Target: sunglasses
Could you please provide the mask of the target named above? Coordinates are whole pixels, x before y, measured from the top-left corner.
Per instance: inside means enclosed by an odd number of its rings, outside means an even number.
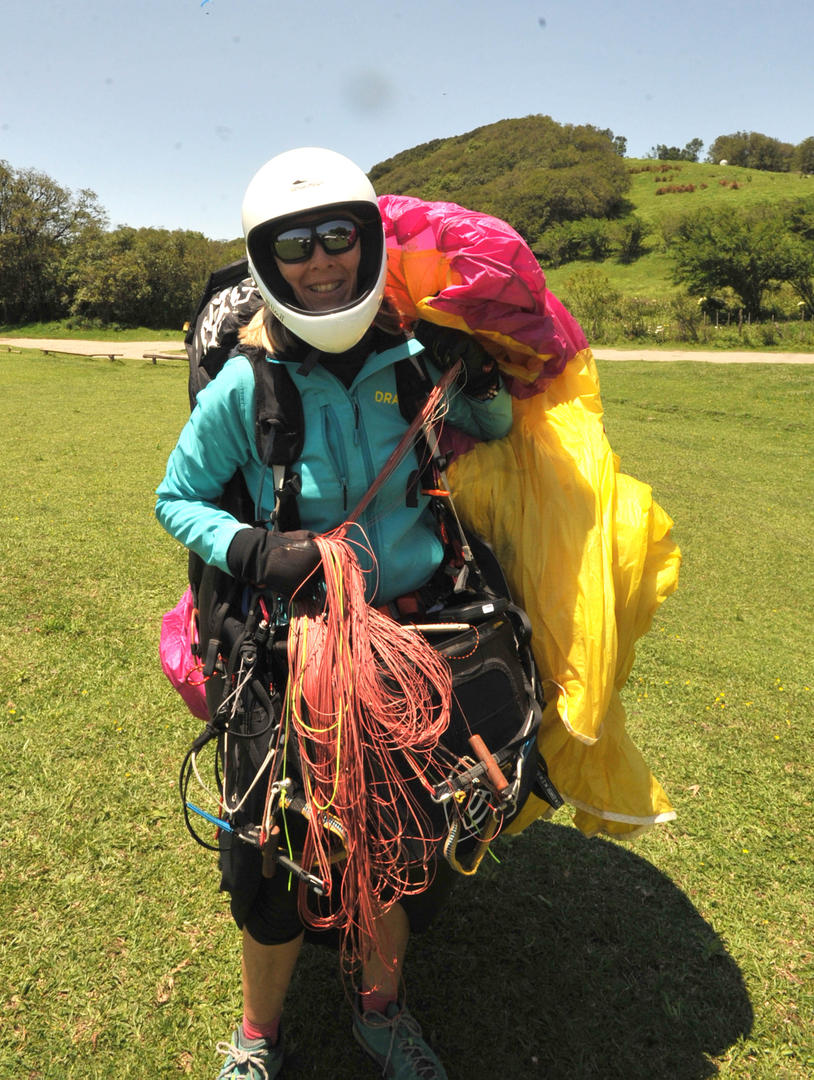
[[[358,241],[358,228],[354,222],[344,219],[336,219],[315,224],[290,228],[278,233],[272,241],[272,249],[275,255],[281,262],[289,264],[303,262],[311,258],[317,240],[327,254],[341,254],[351,250]]]

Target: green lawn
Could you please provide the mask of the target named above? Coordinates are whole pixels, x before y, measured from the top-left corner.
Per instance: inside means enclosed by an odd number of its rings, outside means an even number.
[[[608,434],[626,471],[648,482],[674,519],[684,558],[680,590],[665,605],[641,647],[625,696],[633,734],[676,805],[679,819],[627,847],[578,835],[565,812],[498,846],[500,860],[457,889],[457,901],[411,949],[408,999],[448,1065],[450,1079],[649,1080],[806,1080],[814,1070],[811,820],[812,667],[809,649],[814,515],[810,367],[608,364],[601,367]],[[239,1015],[238,945],[210,858],[184,832],[175,786],[181,758],[198,728],[164,678],[156,657],[160,618],[185,585],[185,553],[152,519],[153,492],[186,413],[186,375],[180,366],[47,357],[28,351],[0,356],[4,390],[0,493],[2,532],[0,652],[0,814],[0,1080],[100,1080],[216,1076],[215,1044]],[[289,996],[287,1080],[356,1080],[377,1075],[350,1038],[349,1012],[333,954],[307,951]]]
[[[596,267],[608,280],[611,287],[625,297],[635,297],[658,301],[668,300],[677,293],[676,287],[672,280],[672,261],[666,252],[652,250],[630,263],[623,263],[614,257],[594,263],[579,261],[566,263],[556,268],[544,268],[547,286],[558,296],[566,294],[568,281],[587,267]]]

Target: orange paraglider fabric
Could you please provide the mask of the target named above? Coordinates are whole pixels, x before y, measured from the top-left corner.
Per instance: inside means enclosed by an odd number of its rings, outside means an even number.
[[[577,322],[546,288],[542,271],[525,243],[505,222],[446,203],[428,203],[406,197],[384,196],[380,199],[388,245],[388,296],[404,317],[424,319],[470,332],[496,357],[513,396],[514,428],[503,440],[476,444],[457,456],[447,474],[463,522],[490,542],[507,575],[515,600],[527,610],[533,626],[532,645],[547,697],[538,741],[553,781],[574,811],[574,822],[588,836],[601,831],[623,839],[675,816],[668,798],[626,731],[626,716],[620,694],[633,665],[636,641],[648,630],[658,606],[677,587],[680,553],[670,534],[672,521],[653,499],[650,487],[620,472],[604,431],[598,374],[589,346]],[[551,808],[533,795],[510,829],[518,832]]]

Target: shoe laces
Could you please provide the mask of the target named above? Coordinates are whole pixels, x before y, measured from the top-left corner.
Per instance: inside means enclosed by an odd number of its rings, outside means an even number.
[[[260,1080],[268,1080],[268,1074],[263,1056],[265,1050],[248,1050],[239,1045],[238,1039],[236,1037],[232,1043],[220,1042],[216,1045],[216,1052],[232,1058],[231,1065],[236,1066],[247,1065],[253,1069],[257,1069]],[[225,1080],[229,1080],[224,1075],[226,1067],[231,1063],[227,1060],[220,1075]],[[252,1077],[251,1073],[247,1071],[247,1076]]]
[[[434,1061],[426,1055],[427,1045],[424,1041],[422,1029],[417,1021],[405,1008],[391,1017],[383,1017],[385,1023],[380,1026],[389,1026],[391,1030],[390,1045],[383,1069],[383,1075],[386,1075],[394,1050],[398,1046],[402,1054],[413,1069],[418,1080],[438,1080],[439,1075]]]
[[[422,1046],[407,1040],[402,1046],[402,1053],[412,1067],[416,1076],[420,1080],[438,1080],[439,1075],[433,1061],[427,1057]]]

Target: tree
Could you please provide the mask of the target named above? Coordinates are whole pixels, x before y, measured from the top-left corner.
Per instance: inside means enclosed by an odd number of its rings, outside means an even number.
[[[97,231],[86,236],[83,243],[77,245],[71,257],[70,285],[73,293],[71,312],[77,316],[126,325],[157,328],[178,327],[187,319],[212,267],[228,261],[222,244],[208,240],[201,233],[179,230],[121,227],[111,232]]]
[[[787,218],[788,242],[792,259],[792,271],[788,280],[810,312],[814,312],[814,196],[800,202],[790,204],[786,211]]]
[[[726,161],[729,165],[733,165],[767,171],[789,171],[794,150],[792,145],[770,137],[758,132],[747,132],[743,131],[717,137],[710,146],[707,157],[710,162]]]
[[[607,128],[605,129],[597,129],[599,133],[607,137],[611,142],[616,153],[621,157],[625,157],[627,150],[627,140],[625,136],[615,135],[611,129]]]
[[[791,242],[782,210],[759,207],[745,212],[729,207],[715,212],[702,211],[681,220],[673,236],[670,250],[675,262],[674,276],[677,283],[685,283],[692,295],[706,295],[729,286],[739,298],[747,314],[756,318],[761,312],[763,297],[767,289],[778,283],[791,280],[799,270],[799,244]]]
[[[15,170],[6,162],[0,161],[0,320],[8,324],[57,317],[65,312],[67,304],[64,262],[71,245],[87,230],[99,228],[107,220],[92,191],[84,190],[74,193],[62,187],[45,174],[34,170]]]
[[[659,144],[651,150],[652,156],[660,160],[669,160],[697,162],[701,150],[703,146],[703,141],[699,138],[694,138],[687,143],[683,149],[673,146],[669,147],[663,144]]]
[[[796,147],[792,156],[791,168],[806,175],[814,174],[814,135],[805,139]]]

